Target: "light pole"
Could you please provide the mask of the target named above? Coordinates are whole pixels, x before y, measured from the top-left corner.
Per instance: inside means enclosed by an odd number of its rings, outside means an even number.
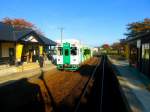
[[[59,30],[60,30],[61,38],[61,44],[62,44],[63,32],[64,28],[62,27],[60,27]]]

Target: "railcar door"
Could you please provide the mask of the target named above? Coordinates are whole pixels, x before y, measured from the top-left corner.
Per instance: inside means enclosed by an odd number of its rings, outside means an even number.
[[[63,63],[66,64],[70,64],[70,43],[64,43],[63,46]]]

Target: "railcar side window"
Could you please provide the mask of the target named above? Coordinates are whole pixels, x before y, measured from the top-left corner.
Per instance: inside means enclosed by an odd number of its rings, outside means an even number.
[[[52,55],[57,55],[57,50],[51,50],[50,53]]]
[[[71,47],[71,55],[77,55],[77,48],[75,47]]]
[[[62,47],[58,47],[57,54],[58,55],[60,55],[58,56],[62,55],[63,51],[62,53]]]

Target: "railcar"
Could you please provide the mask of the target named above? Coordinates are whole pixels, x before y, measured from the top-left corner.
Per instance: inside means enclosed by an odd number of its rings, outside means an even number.
[[[57,66],[57,68],[60,70],[69,70],[74,71],[78,70],[79,66],[80,68],[81,63],[88,59],[92,57],[92,52],[91,48],[88,47],[84,45],[81,45],[79,41],[78,40],[74,40],[75,39],[71,40],[63,40],[61,43],[60,40],[55,42],[57,42],[56,50],[57,52],[57,57],[56,55],[57,61],[56,60]]]

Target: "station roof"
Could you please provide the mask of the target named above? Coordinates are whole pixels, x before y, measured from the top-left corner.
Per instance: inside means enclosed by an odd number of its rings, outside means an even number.
[[[40,35],[40,37],[45,44],[46,45],[56,46],[56,42],[53,41],[49,39],[42,35]]]
[[[29,28],[19,28],[19,29],[14,27],[10,25],[7,25],[1,22],[0,23],[0,41],[4,41],[8,42],[6,41],[12,42],[16,42],[25,37],[31,34],[37,35],[35,36],[40,39],[44,45],[48,45],[55,46],[56,44],[55,42],[50,39],[49,39],[46,37],[40,34],[39,34],[35,31]]]
[[[126,38],[126,42],[129,42],[134,41],[140,39],[145,39],[142,37],[145,37],[150,36],[150,32],[146,32],[144,33],[143,33],[137,36],[133,37],[128,37]],[[150,41],[150,37],[148,37],[149,39]]]

